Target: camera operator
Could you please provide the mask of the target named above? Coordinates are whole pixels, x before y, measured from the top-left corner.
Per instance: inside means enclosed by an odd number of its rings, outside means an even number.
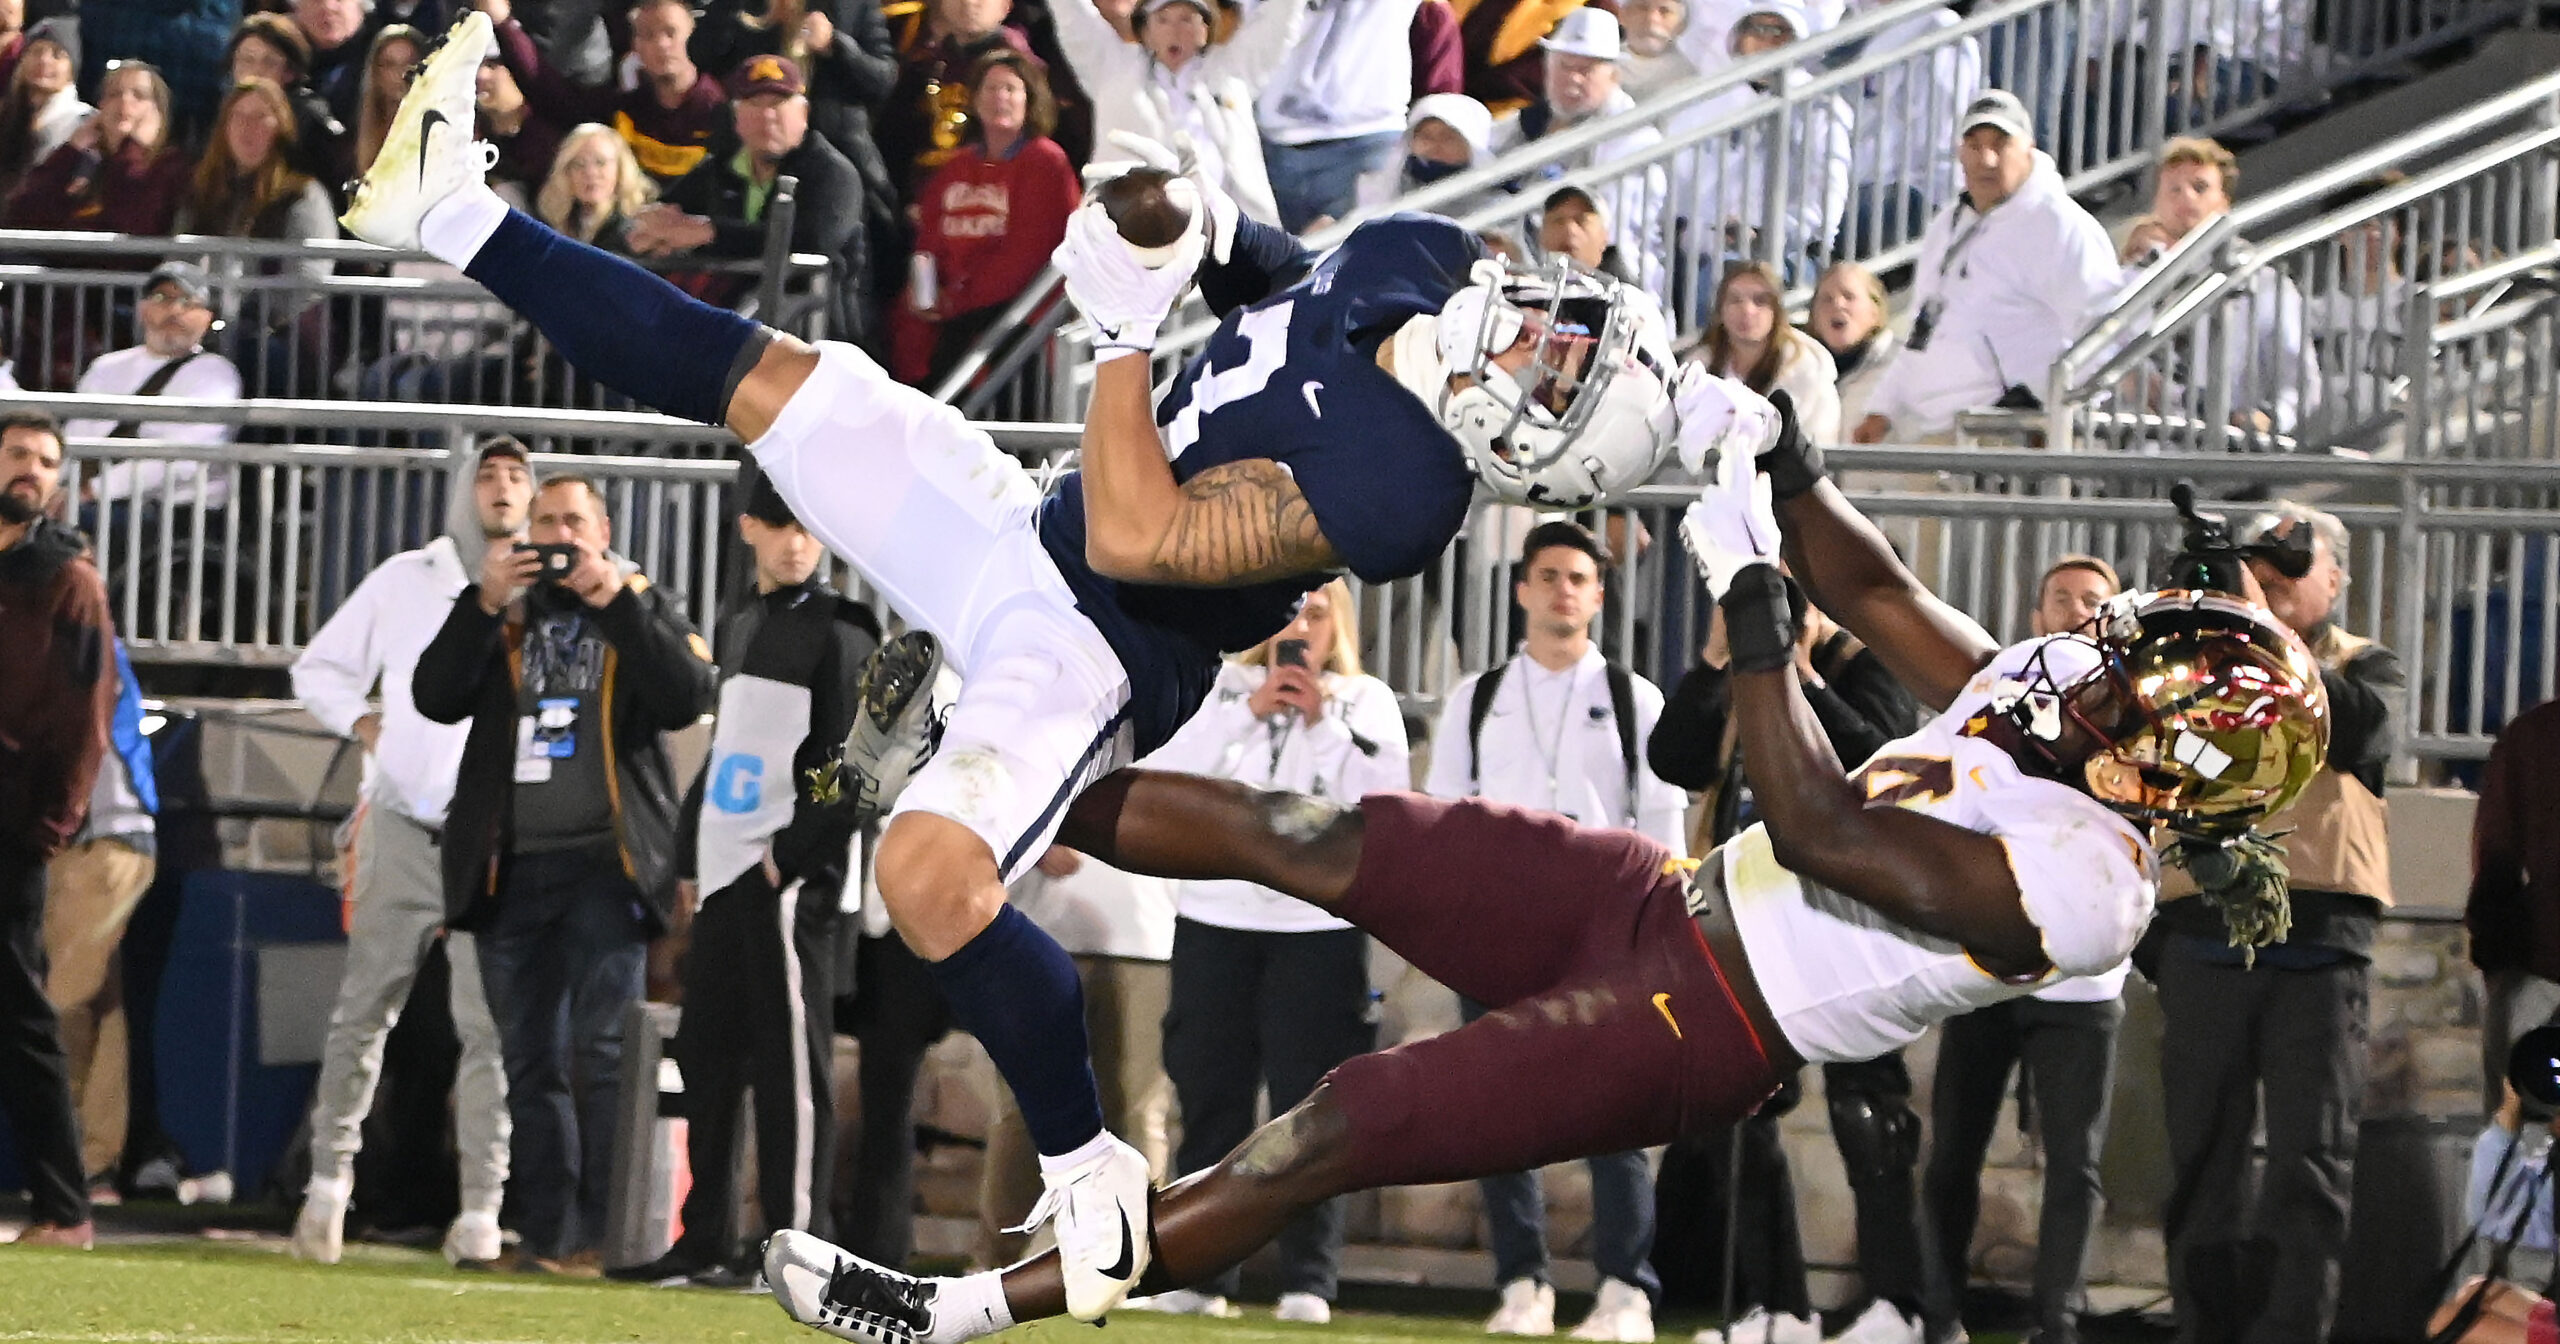
[[[2560,1121],[2547,1120],[2548,1110],[2530,1115],[2513,1081],[2507,1081],[2493,1120],[2475,1142],[2465,1202],[2466,1219],[2474,1229],[2463,1260],[2473,1275],[2441,1303],[2428,1324],[2428,1339],[2453,1339],[2465,1344],[2547,1344],[2560,1336],[2551,1301],[2521,1285],[2551,1283],[2555,1269],[2555,1224],[2550,1170],[2551,1134],[2526,1134],[2527,1119],[2560,1132]],[[2524,1076],[2526,1044],[2519,1042],[2518,1077]],[[2548,1063],[2543,1063],[2543,1078],[2551,1078]]]
[[[2332,618],[2346,584],[2347,532],[2332,515],[2282,501],[2236,530],[2241,552],[2272,613],[2303,639],[2320,663],[2332,721],[2326,766],[2292,806],[2261,824],[2269,835],[2281,835],[2291,878],[2291,930],[2251,958],[2230,943],[2221,918],[2179,873],[2166,882],[2141,964],[2153,973],[2164,1019],[2163,1081],[2174,1181],[2164,1220],[2180,1342],[2326,1338],[2334,1314],[2367,1059],[2369,952],[2391,897],[2382,776],[2398,734],[2393,705],[2406,680],[2396,654],[2336,627]],[[2264,1168],[2255,1200],[2246,1191],[2260,1087],[2266,1096]]]
[[[534,493],[527,543],[493,539],[481,560],[479,584],[460,594],[415,666],[412,699],[430,721],[471,724],[441,846],[448,927],[475,933],[487,996],[499,1029],[512,1125],[511,1189],[524,1242],[518,1267],[591,1276],[600,1273],[626,1007],[643,996],[647,940],[666,931],[673,911],[676,793],[662,734],[690,725],[711,707],[715,679],[707,648],[669,597],[613,552],[602,492],[584,476],[552,475]]]

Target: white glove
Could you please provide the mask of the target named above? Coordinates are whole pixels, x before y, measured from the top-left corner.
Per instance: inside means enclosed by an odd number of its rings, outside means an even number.
[[[1708,373],[1702,363],[1683,364],[1674,385],[1674,406],[1679,424],[1677,449],[1682,466],[1693,475],[1711,469],[1710,455],[1728,451],[1749,461],[1774,444],[1782,428],[1782,417],[1769,401],[1740,382]]]
[[[1681,526],[1681,537],[1715,600],[1721,601],[1739,572],[1752,565],[1775,563],[1781,548],[1781,536],[1773,511],[1771,482],[1757,468],[1755,456],[1724,450],[1713,464],[1713,481],[1686,510]]]
[[[1199,175],[1196,151],[1187,132],[1177,132],[1172,146],[1129,131],[1115,130],[1108,136],[1110,143],[1134,157],[1089,163],[1083,170],[1083,179],[1088,187],[1112,180],[1136,167],[1152,167],[1186,179],[1196,193],[1196,210],[1206,222],[1208,256],[1222,265],[1231,260],[1240,209],[1229,193]]]
[[[1146,249],[1170,256],[1159,265],[1148,265],[1136,247],[1124,240],[1100,202],[1089,202],[1071,214],[1064,239],[1053,254],[1052,264],[1064,275],[1070,300],[1092,327],[1097,361],[1152,351],[1161,326],[1192,281],[1204,248],[1204,231],[1195,224],[1167,249]]]

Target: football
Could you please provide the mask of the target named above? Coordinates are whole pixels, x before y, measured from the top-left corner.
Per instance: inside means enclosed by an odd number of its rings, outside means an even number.
[[[1167,189],[1175,174],[1153,167],[1137,167],[1099,186],[1097,196],[1122,238],[1136,248],[1167,248],[1179,241],[1192,220],[1189,203]]]

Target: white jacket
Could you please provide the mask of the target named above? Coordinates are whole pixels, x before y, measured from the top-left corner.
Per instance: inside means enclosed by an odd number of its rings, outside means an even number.
[[[1413,97],[1410,26],[1422,0],[1309,0],[1304,27],[1279,72],[1264,82],[1256,109],[1263,138],[1271,143],[1292,146],[1404,131],[1406,114]]]
[[[2016,193],[1987,213],[1977,212],[1966,197],[1931,219],[1923,236],[1909,308],[1915,315],[1935,305],[1938,317],[1923,349],[1909,335],[1878,381],[1867,410],[1891,420],[1893,438],[1903,441],[1948,431],[1961,411],[1991,407],[2015,383],[2043,396],[2053,364],[2068,346],[2114,299],[2121,286],[2122,269],[2102,224],[2069,197],[2051,157],[2039,149],[2033,171]]]
[[[134,460],[110,464],[97,482],[99,496],[113,501],[140,495],[150,503],[197,504],[214,509],[228,502],[232,469],[186,461]],[[75,390],[81,394],[120,395],[135,393],[168,362],[141,345],[99,355],[81,375]],[[234,401],[243,397],[242,374],[230,360],[212,351],[202,351],[175,372],[158,395],[176,398]],[[211,424],[145,421],[136,426],[136,438],[213,446],[233,441],[236,427]],[[96,418],[68,420],[62,427],[67,438],[101,438],[113,433],[117,420]]]
[[[1312,724],[1288,715],[1275,722],[1252,715],[1248,702],[1269,676],[1266,666],[1228,663],[1198,713],[1141,765],[1351,802],[1368,794],[1411,789],[1409,750],[1395,692],[1375,677],[1322,674],[1327,711]],[[1244,881],[1187,881],[1174,883],[1181,917],[1225,928],[1270,932],[1313,932],[1351,927],[1321,909],[1271,889]]]
[[[1214,44],[1178,72],[1164,68],[1139,44],[1125,41],[1090,0],[1061,0],[1052,7],[1060,45],[1093,103],[1096,158],[1122,157],[1110,134],[1122,130],[1171,146],[1180,132],[1189,134],[1207,180],[1222,184],[1246,215],[1275,226],[1280,219],[1263,159],[1253,99],[1284,63],[1305,26],[1307,0],[1260,0],[1227,42]]]
[[[1687,792],[1660,779],[1644,761],[1644,748],[1665,702],[1659,688],[1641,675],[1632,676],[1637,797],[1629,804],[1625,766],[1601,654],[1595,646],[1577,665],[1552,673],[1524,654],[1508,662],[1484,721],[1472,778],[1468,723],[1479,674],[1464,678],[1448,691],[1436,730],[1425,792],[1443,798],[1478,796],[1512,805],[1555,811],[1589,827],[1629,827],[1685,856]]]
[[[1855,112],[1846,98],[1831,94],[1798,105],[1787,133],[1786,176],[1780,187],[1781,256],[1801,260],[1832,243],[1847,208],[1850,190]],[[1702,255],[1769,255],[1756,240],[1766,218],[1777,120],[1767,118],[1700,143],[1694,154],[1687,214],[1693,247]],[[1765,104],[1767,96],[1746,85],[1697,101],[1670,119],[1674,134]]]
[[[1644,286],[1660,298],[1664,292],[1668,180],[1663,165],[1658,161],[1638,170],[1628,170],[1591,190],[1609,220],[1613,244]],[[1555,175],[1616,162],[1649,150],[1664,138],[1660,128],[1640,124],[1633,129],[1600,141],[1549,170]],[[1494,123],[1490,148],[1498,156],[1532,140],[1522,122],[1524,109],[1503,116]],[[1552,122],[1543,133],[1555,135],[1575,125],[1615,117],[1636,107],[1633,98],[1620,87],[1594,112],[1572,123]],[[1525,238],[1537,238],[1539,218],[1548,188],[1534,179],[1521,186]]]
[[[1819,340],[1781,324],[1776,337],[1785,343],[1778,371],[1771,390],[1787,390],[1793,401],[1799,422],[1808,440],[1817,445],[1842,442],[1843,417],[1837,370],[1830,351]],[[1709,373],[1739,379],[1745,370],[1709,367]],[[1697,361],[1705,363],[1705,349],[1702,345],[1696,352]]]
[[[1948,130],[1983,86],[1979,43],[1970,36],[1951,42],[1936,40],[1936,34],[1961,22],[1953,11],[1943,7],[1920,11],[1872,35],[1863,46],[1859,60],[1932,43],[1931,53],[1897,62],[1863,79],[1857,95],[1852,180],[1858,184],[1918,188],[1934,201],[1957,193],[1956,139]]]
[[[2324,387],[2318,353],[2308,344],[2306,303],[2300,290],[2288,277],[2273,269],[2260,269],[2240,291],[2226,297],[2213,314],[2194,329],[2194,335],[2169,349],[2172,362],[2160,409],[2172,413],[2183,410],[2200,416],[2206,411],[2206,389],[2196,385],[2190,363],[2200,344],[2218,351],[2232,390],[2231,410],[2235,416],[2258,411],[2268,415],[2275,433],[2292,435],[2306,426],[2317,412]],[[2129,289],[2148,267],[2127,266],[2122,280]]]
[[[1171,957],[1175,915],[1171,881],[1136,875],[1085,856],[1073,874],[1055,879],[1033,868],[1009,888],[1009,901],[1072,955],[1113,957],[1154,962],[1168,961]]]
[[[470,724],[441,724],[426,719],[415,707],[410,691],[418,656],[439,630],[446,610],[474,581],[477,557],[467,564],[449,535],[394,556],[373,570],[311,639],[291,669],[293,690],[308,712],[331,732],[349,737],[357,720],[374,709],[368,698],[380,683],[381,729],[376,751],[365,758],[364,798],[433,829],[442,825],[456,782]]]

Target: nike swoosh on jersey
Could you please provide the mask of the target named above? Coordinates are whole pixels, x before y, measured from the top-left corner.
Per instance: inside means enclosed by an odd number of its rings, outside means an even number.
[[[1302,393],[1311,411],[1317,418],[1321,418],[1322,411],[1316,394],[1325,386],[1319,381],[1308,380],[1302,385]]]
[[[1658,992],[1652,996],[1652,1003],[1670,1027],[1677,1039],[1685,1039],[1669,1006],[1669,992]]]

